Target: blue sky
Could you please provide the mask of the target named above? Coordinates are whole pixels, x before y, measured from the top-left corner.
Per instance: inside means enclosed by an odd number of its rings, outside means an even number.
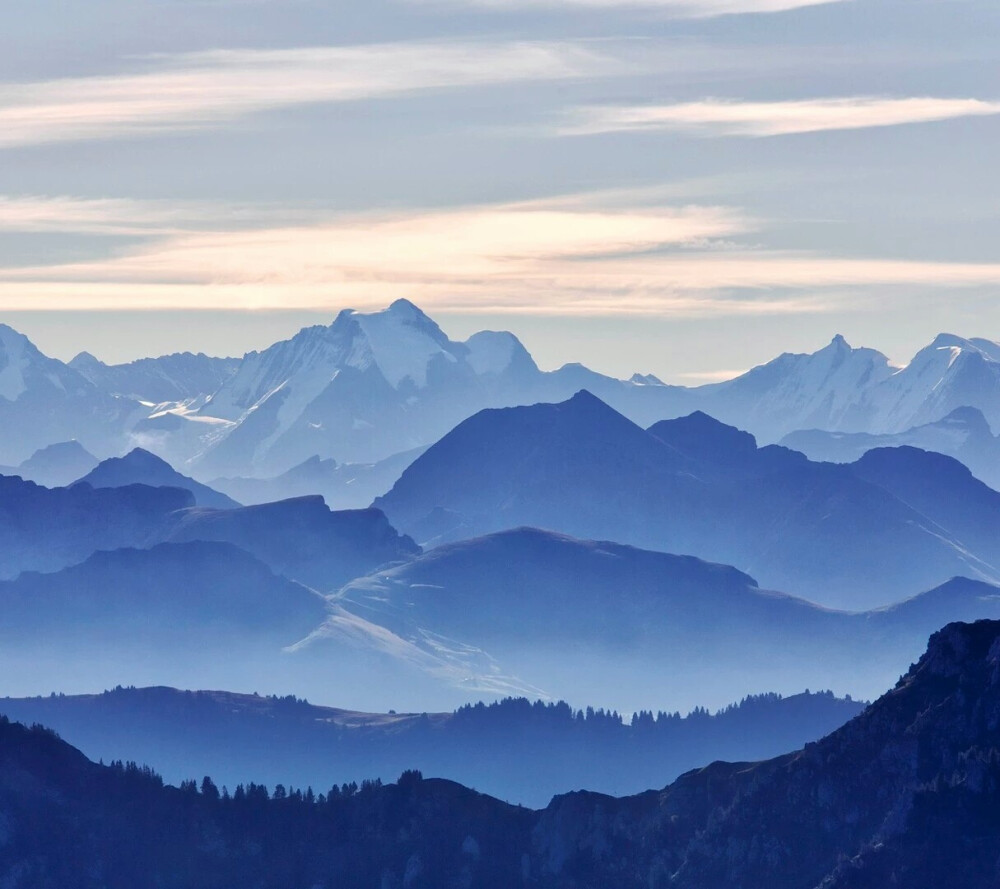
[[[110,361],[187,348],[236,355],[350,307],[371,310],[405,296],[427,309],[455,337],[489,326],[515,330],[545,367],[576,359],[613,373],[652,372],[681,383],[708,380],[749,367],[784,350],[813,350],[837,332],[903,360],[940,330],[1000,338],[1000,180],[995,157],[1000,128],[1000,7],[984,0],[846,0],[818,5],[789,0],[374,0],[364,3],[281,0],[15,0],[0,38],[0,311],[48,352],[65,358],[84,348]]]

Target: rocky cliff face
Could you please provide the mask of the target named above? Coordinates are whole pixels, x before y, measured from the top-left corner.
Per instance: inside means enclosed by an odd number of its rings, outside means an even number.
[[[927,652],[893,690],[837,732],[795,754],[752,765],[715,764],[683,777],[660,793],[620,800],[571,796],[558,799],[540,816],[534,835],[540,861],[558,885],[712,887],[884,886],[893,884],[930,887],[949,883],[948,874],[963,873],[966,879],[952,885],[994,886],[1000,842],[1000,819],[997,815],[1000,737],[1000,623],[983,621],[973,624],[952,624],[932,637]],[[604,873],[603,883],[588,875]]]

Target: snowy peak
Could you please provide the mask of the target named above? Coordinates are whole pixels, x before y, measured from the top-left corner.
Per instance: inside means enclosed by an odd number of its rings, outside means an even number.
[[[750,429],[764,442],[775,442],[793,430],[813,428],[837,429],[865,423],[860,413],[859,398],[865,391],[887,379],[892,373],[887,357],[876,350],[852,347],[843,336],[838,334],[823,348],[813,353],[787,353],[732,380],[703,387],[695,392],[701,393],[700,406],[710,415],[742,429]]]
[[[407,378],[419,389],[426,385],[429,364],[437,358],[455,364],[462,349],[450,341],[437,324],[408,300],[396,300],[387,310],[369,314],[356,314],[352,316],[363,333],[365,342],[359,343],[350,363],[364,370],[372,363],[376,366],[390,385],[398,389]]]
[[[480,376],[489,375],[498,376],[513,368],[522,368],[532,372],[538,372],[537,366],[518,338],[512,333],[505,331],[481,331],[469,338],[464,344],[467,350],[467,360],[474,373]]]
[[[27,337],[7,325],[0,324],[0,397],[13,403],[27,388],[25,373],[31,364],[38,358],[43,357]]]

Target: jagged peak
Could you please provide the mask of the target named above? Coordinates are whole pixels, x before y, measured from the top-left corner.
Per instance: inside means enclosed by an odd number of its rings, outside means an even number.
[[[924,673],[947,677],[976,674],[984,665],[993,667],[994,683],[999,678],[997,668],[1000,664],[1000,621],[990,620],[982,620],[972,623],[953,622],[931,636],[925,653],[903,679],[903,684],[912,681]]]

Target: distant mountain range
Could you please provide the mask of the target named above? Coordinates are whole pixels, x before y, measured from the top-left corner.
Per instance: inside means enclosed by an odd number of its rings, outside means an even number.
[[[66,488],[49,489],[15,477],[0,476],[0,579],[17,577],[22,571],[53,572],[82,562],[97,551],[150,547],[163,542],[213,541],[233,544],[261,559],[271,569],[322,591],[332,590],[351,579],[385,563],[407,558],[421,551],[411,540],[400,536],[377,509],[331,512],[318,496],[259,506],[227,509],[196,506],[196,497],[227,499],[175,473],[150,454],[132,453],[128,457],[103,464],[95,470],[98,487],[85,480]],[[103,487],[117,481],[121,486]],[[171,482],[161,487],[157,481]]]
[[[712,715],[702,707],[687,715],[643,711],[629,716],[519,698],[466,706],[449,713],[372,714],[315,706],[297,698],[206,691],[184,692],[169,688],[120,688],[97,695],[0,699],[0,712],[19,722],[44,724],[70,739],[92,759],[150,762],[172,783],[207,774],[231,789],[251,776],[258,782],[319,788],[377,777],[387,782],[409,768],[456,780],[512,802],[543,807],[554,795],[582,787],[622,796],[673,780],[681,773],[715,759],[759,760],[825,736],[861,711],[865,704],[826,693],[801,693],[787,698],[768,693],[749,697]]]
[[[801,452],[817,461],[848,463],[856,461],[869,451],[874,449],[906,446],[944,454],[962,462],[977,477],[994,489],[1000,489],[1000,437],[993,435],[989,424],[980,409],[969,407],[959,407],[940,420],[896,433],[883,434],[834,432],[817,429],[803,430],[791,433],[781,440],[782,445]]]
[[[196,401],[218,390],[239,368],[240,358],[214,358],[203,354],[177,353],[156,358],[146,358],[118,365],[108,365],[86,352],[81,352],[69,362],[70,366],[100,389],[111,394],[158,405],[163,403]]]
[[[78,442],[73,440],[48,445],[38,450],[30,457],[18,465],[10,467],[0,466],[0,475],[17,476],[47,487],[64,487],[81,478],[95,468],[101,462]]]
[[[355,509],[369,506],[375,498],[389,490],[407,467],[426,448],[418,448],[375,463],[338,463],[332,458],[323,459],[314,456],[286,472],[272,478],[251,478],[241,477],[219,478],[211,481],[211,486],[248,505],[319,494],[332,509]]]
[[[730,381],[692,388],[667,385],[648,373],[620,381],[572,363],[550,373],[540,370],[514,334],[484,331],[461,343],[450,340],[432,319],[407,300],[399,300],[384,311],[367,314],[344,310],[330,325],[306,328],[290,339],[235,360],[182,353],[108,367],[84,352],[67,364],[43,356],[25,337],[3,326],[0,337],[0,463],[15,467],[41,447],[75,438],[98,457],[117,456],[137,446],[150,450],[199,480],[277,478],[316,457],[341,463],[370,464],[432,444],[458,423],[482,409],[562,400],[585,388],[643,427],[699,410],[756,435],[765,444],[797,431],[813,429],[842,433],[895,434],[939,421],[961,407],[977,409],[992,428],[1000,429],[1000,344],[942,334],[903,368],[894,368],[879,351],[851,348],[840,335],[814,354],[785,354]]]
[[[881,451],[879,470],[866,458],[853,466],[813,463],[799,453],[775,446],[757,447],[753,437],[698,413],[643,429],[589,393],[582,391],[566,402],[484,411],[465,421],[415,460],[389,493],[375,501],[395,525],[426,546],[519,526],[551,529],[582,538],[612,540],[663,552],[683,553],[741,568],[770,588],[791,590],[812,600],[837,607],[871,608],[937,585],[956,575],[1000,581],[1000,496],[977,481],[957,461],[900,448]],[[936,483],[933,474],[947,469],[949,484]]]
[[[48,731],[0,722],[0,798],[3,802],[5,841],[0,848],[0,875],[16,874],[22,884],[88,889],[111,885],[154,885],[171,889],[261,884],[276,889],[325,885],[434,887],[464,885],[495,889],[519,886],[630,889],[653,885],[690,889],[802,889],[865,889],[890,885],[927,889],[948,885],[984,889],[995,884],[1000,828],[1000,754],[994,717],[1000,710],[1000,623],[952,624],[932,637],[926,653],[894,688],[844,727],[799,751],[758,763],[715,763],[685,774],[664,789],[618,799],[587,791],[558,796],[541,812],[510,806],[457,785],[407,770],[393,786],[374,781],[331,788],[319,798],[312,792],[245,785],[223,795],[211,778],[168,789],[155,774],[134,765],[97,766]]]

